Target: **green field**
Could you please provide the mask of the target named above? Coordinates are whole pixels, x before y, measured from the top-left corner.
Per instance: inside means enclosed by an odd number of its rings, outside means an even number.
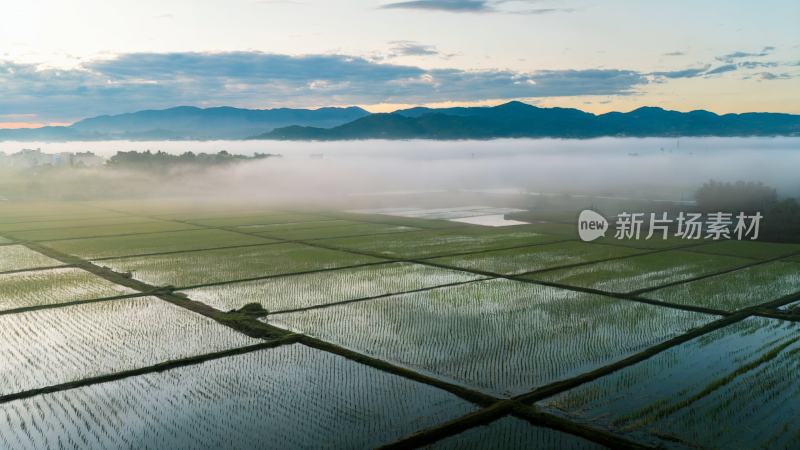
[[[48,241],[44,245],[60,252],[78,256],[89,260],[122,256],[216,248],[223,247],[264,244],[278,241],[255,236],[251,236],[223,230],[211,229],[198,229],[194,230],[167,232],[150,234],[63,240],[59,241]]]
[[[211,283],[316,270],[329,269],[382,261],[375,258],[297,244],[286,243],[272,245],[171,254],[165,255],[112,259],[103,261],[102,265],[107,266],[118,272],[131,272],[134,278],[155,285],[170,285],[183,287]]]
[[[254,225],[279,224],[291,224],[309,222],[329,221],[327,217],[304,214],[290,213],[275,213],[273,212],[248,215],[221,217],[205,217],[201,214],[197,217],[182,215],[164,217],[179,220],[202,226],[211,227],[234,227]]]
[[[59,266],[64,264],[54,259],[53,259],[20,245],[8,245],[4,246],[0,246],[0,272],[6,272],[10,271]]]
[[[800,244],[788,244],[752,241],[729,240],[716,242],[696,247],[692,249],[692,251],[758,259],[770,259],[800,253]]]
[[[706,255],[676,250],[631,257],[624,259],[599,263],[530,275],[525,278],[616,293],[626,293],[661,286],[665,284],[688,280],[692,278],[730,269],[751,263],[750,260],[728,256]]]
[[[200,288],[183,291],[190,298],[204,303],[221,310],[237,309],[249,303],[261,303],[263,307],[272,312],[277,311],[310,307],[351,300],[414,290],[479,279],[479,276],[468,273],[409,263],[392,263],[289,276]]]
[[[413,232],[382,236],[378,238],[365,237],[334,239],[327,240],[324,244],[347,250],[352,250],[396,258],[425,258],[483,250],[530,245],[551,242],[564,238],[547,235],[543,235],[533,231],[528,231],[514,227],[514,230],[503,230],[478,228],[458,229],[447,231],[442,230]]]
[[[177,222],[157,221],[144,221],[119,224],[61,228],[55,229],[46,229],[27,231],[14,231],[4,232],[4,234],[13,238],[20,240],[38,241],[81,238],[103,236],[122,235],[148,233],[154,233],[170,231],[196,229],[195,226]]]
[[[800,412],[800,392],[796,380],[800,365],[800,324],[764,318],[749,318],[663,352],[651,358],[582,386],[540,402],[540,406],[555,409],[574,419],[626,433],[652,445],[697,444],[704,447],[735,449],[774,448],[794,448],[800,437],[800,427],[795,420]]]
[[[342,225],[322,227],[311,229],[295,229],[283,231],[269,230],[271,231],[258,231],[257,234],[268,237],[290,240],[308,240],[334,238],[354,236],[399,233],[413,231],[419,229],[403,226],[376,224],[345,224]]]
[[[492,280],[301,312],[268,316],[269,322],[334,342],[370,355],[470,385],[498,395],[515,395],[604,365],[713,320],[714,316],[659,307],[509,280]]]
[[[143,218],[133,218],[121,216],[113,216],[109,217],[101,217],[79,218],[60,220],[43,220],[24,222],[0,223],[0,233],[47,230],[66,228],[73,228],[92,227],[125,224],[155,222],[151,219]]]
[[[580,242],[567,242],[541,245],[517,249],[486,252],[476,254],[434,259],[429,261],[442,265],[507,275],[521,274],[528,272],[562,266],[633,255],[643,251],[630,248],[591,244]]]
[[[417,210],[412,218],[305,208],[295,210],[244,203],[190,203],[177,199],[152,201],[0,203],[0,448],[257,448],[266,444],[288,448],[372,448],[396,442],[400,448],[517,449],[586,449],[627,447],[626,442],[665,447],[790,448],[800,439],[797,417],[800,391],[791,384],[799,373],[800,333],[795,306],[800,303],[800,245],[759,242],[662,240],[580,242],[571,223],[537,223],[496,228],[446,221],[469,207],[437,208]],[[502,400],[516,396],[531,408],[502,409]],[[788,305],[766,305],[775,310],[754,307],[779,299]]]
[[[681,284],[646,293],[644,297],[672,303],[703,307],[732,312],[736,310],[769,302],[791,294],[800,294],[800,263],[775,261],[691,282]]]
[[[0,371],[0,396],[101,375],[148,366],[168,360],[208,353],[253,344],[257,341],[216,323],[211,320],[152,297],[142,297],[35,311],[0,316],[0,351],[4,356]]]
[[[0,274],[0,312],[16,309],[116,296],[135,293],[136,291],[107,281],[83,270],[72,268],[59,268],[55,269]]]

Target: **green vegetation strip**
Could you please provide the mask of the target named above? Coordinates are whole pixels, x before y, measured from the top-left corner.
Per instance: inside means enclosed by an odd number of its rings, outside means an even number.
[[[740,258],[690,253],[683,250],[671,250],[637,255],[622,259],[597,263],[530,275],[525,278],[599,290],[606,292],[636,294],[678,283],[696,280],[701,278],[739,269],[758,263]]]
[[[154,292],[158,298],[207,317],[250,337],[266,339],[273,339],[286,334],[286,332],[259,321],[251,315],[236,313],[223,313],[207,305],[189,300],[170,293],[162,293],[163,289],[131,278],[123,274],[96,265],[92,263],[70,255],[63,254],[54,250],[35,243],[27,243],[26,245],[60,261],[74,265],[112,282],[143,292]]]
[[[734,271],[647,292],[645,297],[670,303],[715,308],[730,312],[743,308],[757,305],[800,291],[800,264],[792,262],[773,261],[768,263],[756,265]]]
[[[6,234],[20,241],[48,241],[74,239],[81,239],[108,236],[125,236],[160,233],[170,231],[182,231],[194,229],[198,229],[198,227],[178,222],[147,222],[132,224],[75,228],[52,230],[39,230],[19,232],[8,232]]]
[[[270,239],[213,229],[198,229],[183,231],[173,231],[142,235],[133,235],[118,237],[107,237],[74,239],[59,241],[49,241],[43,244],[60,252],[74,255],[85,259],[96,260],[127,256],[140,256],[215,249],[220,248],[239,248],[249,246],[261,245],[278,242]]]

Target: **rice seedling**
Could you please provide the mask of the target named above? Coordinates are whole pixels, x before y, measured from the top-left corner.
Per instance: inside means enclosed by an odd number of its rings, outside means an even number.
[[[242,225],[234,227],[238,230],[255,233],[270,233],[268,232],[282,233],[297,230],[310,230],[319,228],[323,229],[331,227],[337,227],[349,225],[359,225],[362,223],[342,220],[336,220],[332,219],[329,220],[283,223],[262,224]]]
[[[313,215],[296,213],[280,213],[270,212],[247,215],[223,217],[188,218],[184,220],[197,225],[216,227],[233,227],[250,225],[269,224],[282,224],[308,222],[325,221],[330,219],[325,217]]]
[[[708,255],[676,250],[630,257],[623,259],[596,263],[578,267],[556,270],[525,276],[525,278],[595,289],[608,292],[626,293],[648,288],[653,288],[666,284],[717,272],[752,263],[752,260],[719,255]]]
[[[660,353],[636,364],[550,398],[540,401],[539,406],[557,410],[575,420],[625,433],[652,445],[673,446],[677,443],[700,447],[735,449],[770,448],[795,448],[800,431],[796,418],[800,413],[800,390],[796,382],[800,369],[800,323],[753,317],[718,330]]]
[[[112,213],[98,210],[80,203],[66,202],[4,202],[0,207],[0,223],[15,222],[24,221],[28,219],[33,220],[52,218],[58,220],[67,217],[79,218],[82,216],[90,216],[94,217],[115,215]]]
[[[406,291],[477,279],[481,277],[469,273],[409,263],[392,263],[355,268],[321,272],[200,288],[183,291],[188,297],[225,311],[237,309],[249,303],[261,303],[264,308],[271,312],[290,309],[303,308],[392,293],[401,293]]]
[[[4,237],[0,236],[0,244],[5,244],[13,242],[11,240]]]
[[[374,224],[346,224],[339,226],[333,226],[319,227],[308,229],[289,229],[282,231],[273,230],[265,231],[258,231],[257,234],[261,236],[271,237],[290,240],[307,240],[377,234],[398,233],[412,231],[417,229],[409,227],[401,226]]]
[[[503,279],[496,279],[313,310],[269,316],[265,320],[277,326],[300,331],[369,355],[500,395],[520,394],[540,386],[597,368],[713,320],[713,316]]]
[[[643,251],[630,248],[591,244],[579,242],[566,242],[549,244],[523,248],[480,253],[435,259],[430,261],[449,266],[510,275],[566,265],[589,262],[597,260],[633,255]]]
[[[156,253],[193,250],[209,248],[244,245],[264,244],[276,241],[270,239],[227,231],[214,229],[199,229],[193,230],[136,235],[62,240],[58,241],[49,241],[43,244],[58,251],[88,259],[92,259]]]
[[[54,229],[33,230],[29,231],[17,231],[5,232],[6,235],[17,239],[33,241],[67,239],[130,234],[151,233],[182,230],[196,229],[198,227],[178,222],[154,221],[149,222],[131,223],[120,224]]]
[[[604,449],[605,447],[579,437],[555,430],[539,426],[534,426],[523,420],[511,416],[507,416],[483,426],[478,426],[456,435],[434,443],[424,448],[439,450],[493,450],[497,449],[512,450],[545,449],[574,450]]]
[[[296,244],[286,243],[272,245],[150,256],[113,259],[103,261],[102,265],[107,266],[118,272],[131,272],[134,278],[151,284],[160,285],[187,286],[324,269],[329,269],[382,261],[376,258]]]
[[[613,230],[608,232],[606,237],[602,237],[593,242],[601,244],[647,249],[679,249],[685,247],[694,247],[704,241],[696,240],[683,239],[670,236],[668,239],[661,239],[661,235],[656,235],[649,239],[645,239],[646,233],[642,235],[640,239],[615,239]]]
[[[89,227],[135,223],[151,223],[156,221],[151,219],[143,218],[112,216],[113,217],[71,218],[59,220],[54,220],[23,222],[19,222],[0,224],[0,232],[16,232],[40,230],[47,230],[67,228],[74,228]]]
[[[795,293],[800,293],[800,263],[775,261],[691,282],[676,285],[644,294],[644,297],[672,303],[706,307],[726,311],[732,311],[768,302]]]
[[[83,270],[74,268],[60,268],[57,269],[0,274],[0,311],[4,311],[35,306],[48,305],[136,293],[132,289],[112,283]]]
[[[473,411],[474,406],[444,391],[372,368],[335,355],[300,345],[291,345],[208,361],[203,363],[86,387],[37,396],[0,405],[0,447],[27,450],[47,448],[126,448],[132,445],[138,448],[190,449],[203,448],[235,449],[275,447],[288,448],[319,448],[321,442],[329,448],[373,448]],[[74,405],[81,405],[78,414]]]
[[[462,228],[449,230],[424,231],[392,234],[375,238],[370,236],[334,239],[326,240],[326,245],[347,249],[351,249],[398,258],[419,258],[439,256],[469,252],[550,242],[558,240],[558,237],[544,235],[528,230],[522,226],[511,229]]]
[[[153,297],[140,297],[26,312],[0,316],[0,352],[3,356],[3,363],[0,367],[0,396],[111,373],[148,366],[166,361],[253,344],[259,341],[240,334],[207,318]]]
[[[56,260],[29,249],[21,245],[7,245],[0,247],[0,272],[4,272],[17,270],[21,270],[44,267],[50,267],[64,265]]]
[[[729,241],[719,241],[693,248],[692,251],[758,259],[766,259],[775,258],[795,253],[800,252],[800,244],[775,243],[754,241],[750,241],[728,240]]]
[[[380,214],[357,213],[351,212],[331,212],[329,216],[358,222],[381,223],[400,226],[406,226],[425,229],[436,229],[462,227],[465,225],[459,223],[446,220],[423,218],[415,218],[395,216]]]

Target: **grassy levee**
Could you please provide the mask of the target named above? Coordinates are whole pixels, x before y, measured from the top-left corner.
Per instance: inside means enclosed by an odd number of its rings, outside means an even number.
[[[256,317],[247,314],[222,312],[202,303],[193,301],[183,297],[173,294],[171,288],[164,289],[144,283],[122,274],[70,255],[64,254],[39,244],[30,242],[25,244],[30,249],[66,263],[85,270],[109,281],[131,288],[140,292],[148,292],[163,300],[210,318],[224,325],[251,337],[265,339],[273,339],[285,336],[287,332],[258,321]]]
[[[544,427],[582,438],[609,448],[625,450],[635,450],[652,448],[608,431],[569,421],[552,414],[540,411],[533,407],[521,403],[515,400],[502,400],[482,409],[441,424],[435,427],[417,432],[397,441],[378,447],[383,450],[422,448],[483,425],[487,425],[507,417],[517,417],[524,420],[532,426]]]
[[[280,338],[258,344],[178,359],[174,359],[153,365],[104,375],[86,378],[79,380],[0,396],[0,404],[44,394],[118,380],[156,372],[161,372],[180,367],[199,364],[208,361],[225,357],[253,352],[259,350],[297,342],[298,335],[287,335]]]

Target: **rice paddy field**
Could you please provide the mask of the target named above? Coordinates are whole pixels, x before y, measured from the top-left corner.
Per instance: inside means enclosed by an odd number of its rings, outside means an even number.
[[[220,448],[431,448],[435,449],[800,448],[800,387],[800,245],[766,242],[602,239],[589,243],[579,241],[574,227],[562,221],[525,223],[525,212],[503,206],[389,207],[349,209],[285,208],[255,204],[209,204],[172,200],[123,200],[104,202],[0,203],[0,449]]]

